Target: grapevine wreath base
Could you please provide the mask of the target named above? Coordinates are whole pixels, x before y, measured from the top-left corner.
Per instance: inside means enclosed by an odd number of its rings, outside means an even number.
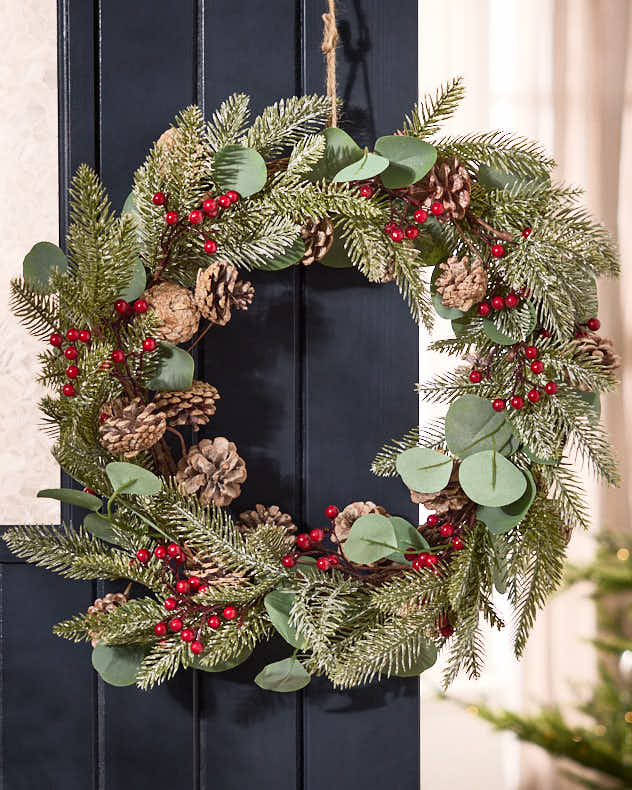
[[[521,655],[537,611],[560,582],[565,547],[574,526],[587,527],[588,518],[571,462],[577,456],[608,484],[617,484],[616,465],[599,419],[599,394],[613,389],[618,359],[609,340],[599,336],[595,277],[617,275],[616,253],[606,231],[575,204],[579,191],[551,180],[552,160],[534,143],[499,132],[450,138],[435,136],[463,93],[458,79],[413,109],[400,130],[362,151],[344,130],[325,126],[332,108],[328,98],[308,96],[279,101],[248,125],[248,97],[234,94],[206,123],[196,107],[187,108],[151,149],[120,217],[114,214],[96,174],[83,165],[73,179],[67,253],[43,241],[25,257],[23,277],[12,281],[13,309],[35,335],[47,340],[40,379],[52,391],[40,403],[59,464],[86,488],[47,490],[38,494],[88,509],[81,526],[12,528],[4,536],[15,554],[74,579],[112,579],[114,590],[53,630],[62,637],[94,644],[93,664],[106,682],[150,688],[186,666],[214,672],[234,667],[277,630],[289,644],[287,658],[266,667],[254,680],[265,689],[292,691],[304,687],[313,675],[325,675],[343,689],[383,676],[416,676],[435,662],[438,650],[447,650],[446,685],[462,669],[475,676],[481,667],[480,616],[494,627],[504,627],[492,601],[494,590],[506,592],[515,610],[515,651]],[[463,359],[455,369],[417,388],[425,398],[450,404],[445,416],[387,445],[372,462],[375,475],[399,476],[412,498],[432,512],[424,525],[414,525],[369,500],[328,507],[322,525],[305,532],[275,505],[230,510],[247,478],[247,461],[229,438],[213,435],[213,416],[222,401],[214,385],[196,379],[191,350],[206,332],[257,306],[247,270],[319,265],[356,266],[373,284],[396,282],[415,318],[430,326],[434,314],[451,322],[454,337],[433,343],[434,348]]]

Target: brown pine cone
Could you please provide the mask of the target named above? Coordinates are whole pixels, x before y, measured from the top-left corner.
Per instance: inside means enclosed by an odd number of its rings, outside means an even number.
[[[231,308],[246,310],[253,301],[255,290],[250,281],[238,280],[238,271],[236,267],[226,262],[216,261],[205,269],[198,272],[195,291],[195,301],[202,315],[213,324],[223,326],[227,324],[231,317]]]
[[[204,381],[193,381],[191,389],[187,391],[171,391],[155,393],[154,402],[158,411],[164,414],[168,425],[174,426],[181,425],[191,425],[195,429],[209,422],[210,418],[216,411],[215,401],[220,397],[216,388]]]
[[[197,494],[202,504],[212,503],[218,506],[228,506],[241,492],[241,484],[246,480],[247,474],[245,462],[237,453],[236,445],[223,437],[218,437],[212,440],[203,439],[198,444],[191,446],[186,455],[179,460],[176,480],[187,494]]]
[[[614,375],[621,366],[621,357],[614,350],[613,341],[608,338],[604,338],[593,332],[586,332],[577,337],[575,341],[578,356],[589,356],[609,373]],[[589,390],[585,387],[577,387],[580,389]]]
[[[410,490],[411,501],[416,504],[421,504],[428,509],[436,511],[439,514],[444,514],[450,511],[455,511],[461,509],[471,501],[463,491],[458,480],[458,463],[455,462],[452,471],[449,482],[445,488],[437,492],[431,493],[424,493]]]
[[[142,451],[153,447],[162,437],[166,430],[166,419],[164,414],[157,411],[155,403],[145,404],[141,398],[134,398],[129,404],[120,398],[103,405],[101,412],[109,416],[99,427],[100,440],[103,446],[112,454],[121,454],[128,458],[132,458]]]
[[[288,543],[294,544],[294,534],[298,530],[291,515],[282,512],[278,505],[264,506],[260,504],[256,504],[255,509],[242,512],[239,516],[239,521],[237,525],[241,532],[245,533],[256,530],[260,526],[269,525],[267,524],[283,527],[288,534]]]
[[[169,170],[168,163],[168,157],[178,137],[182,134],[180,130],[174,127],[171,127],[162,133],[156,142],[159,154],[157,171],[160,178],[166,178]]]
[[[467,253],[460,260],[455,256],[449,258],[439,266],[441,272],[435,281],[436,291],[440,294],[443,305],[450,308],[455,308],[466,312],[475,304],[481,302],[487,293],[488,277],[482,261],[478,256],[471,264]]]
[[[299,262],[306,266],[311,265],[313,262],[321,260],[329,250],[334,240],[334,227],[332,221],[327,217],[317,220],[308,218],[301,228],[301,237],[305,246],[305,253]]]
[[[149,308],[155,311],[160,322],[157,334],[160,338],[175,344],[187,341],[198,331],[200,315],[192,294],[185,288],[175,283],[169,282],[162,282],[153,286],[144,293],[143,298],[147,301]]]
[[[452,157],[436,163],[422,182],[427,196],[424,201],[424,208],[429,209],[433,202],[438,201],[442,203],[444,211],[437,219],[442,223],[463,219],[471,200],[471,181],[467,169],[462,165],[457,157]]]
[[[358,501],[347,505],[339,514],[334,521],[333,530],[330,538],[333,543],[344,543],[348,537],[354,522],[360,517],[368,514],[375,513],[380,515],[389,516],[388,512],[381,506],[377,505],[371,501]]]
[[[87,611],[87,615],[95,615],[105,613],[110,613],[116,610],[118,607],[127,603],[129,599],[125,593],[108,593],[102,598],[97,598]],[[93,630],[89,632],[92,641],[92,647],[95,647],[101,637],[101,633],[97,630]]]
[[[245,572],[241,571],[230,571],[225,568],[215,559],[209,558],[205,558],[194,561],[187,561],[185,568],[185,574],[188,576],[197,576],[203,583],[213,586],[238,585],[246,581],[247,577]]]

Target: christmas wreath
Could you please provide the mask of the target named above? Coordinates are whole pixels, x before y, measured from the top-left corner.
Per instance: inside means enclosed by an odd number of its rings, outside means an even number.
[[[41,380],[52,392],[40,402],[60,466],[85,488],[40,490],[39,494],[88,510],[81,526],[10,528],[3,537],[16,555],[75,579],[128,580],[130,584],[95,601],[88,610],[54,626],[56,635],[93,644],[93,665],[107,682],[149,688],[184,667],[216,672],[235,667],[276,630],[289,644],[287,659],[268,665],[254,680],[261,688],[294,691],[321,674],[343,689],[383,676],[416,676],[435,662],[438,649],[447,649],[446,684],[462,669],[475,676],[481,667],[480,620],[503,627],[493,602],[494,588],[507,594],[515,610],[515,651],[521,655],[538,609],[559,583],[570,530],[589,521],[572,460],[580,457],[608,484],[617,484],[616,463],[598,417],[600,393],[614,389],[618,360],[610,341],[598,335],[596,277],[617,275],[617,254],[605,229],[575,204],[580,192],[551,179],[554,162],[533,142],[500,133],[437,138],[440,122],[453,113],[463,92],[458,79],[416,106],[399,131],[363,150],[340,128],[326,126],[333,105],[320,96],[293,97],[269,107],[249,125],[247,96],[234,94],[206,123],[197,107],[187,108],[153,145],[120,216],[113,212],[96,173],[82,165],[71,185],[71,221],[64,251],[48,242],[37,243],[24,259],[23,276],[12,281],[12,308],[34,334],[49,343],[41,355]],[[464,360],[455,369],[417,387],[424,398],[449,403],[447,414],[383,447],[373,462],[374,474],[400,477],[414,501],[432,511],[423,525],[415,525],[368,500],[327,509],[322,526],[304,532],[275,505],[231,509],[247,476],[247,462],[230,439],[212,434],[220,394],[212,384],[196,379],[192,348],[206,332],[257,306],[247,271],[315,264],[356,267],[373,283],[396,283],[416,319],[430,327],[434,314],[451,322],[453,336],[432,346]]]

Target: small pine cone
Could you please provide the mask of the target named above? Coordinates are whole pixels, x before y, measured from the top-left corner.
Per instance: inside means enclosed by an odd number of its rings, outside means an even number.
[[[180,130],[174,127],[171,127],[162,133],[156,142],[159,154],[157,171],[160,178],[166,178],[169,172],[168,159],[170,153],[177,139],[181,134]]]
[[[332,246],[334,239],[334,227],[332,221],[327,217],[318,220],[308,219],[301,228],[301,237],[305,246],[305,253],[299,262],[306,266],[310,265],[314,262],[322,259]]]
[[[185,574],[188,576],[196,576],[204,583],[213,586],[238,585],[244,583],[247,579],[246,573],[242,571],[229,571],[218,563],[216,559],[209,558],[209,559],[204,558],[196,561],[187,561],[185,568]]]
[[[253,301],[255,290],[251,282],[238,280],[238,271],[236,267],[226,262],[216,261],[205,269],[198,272],[195,291],[195,301],[202,315],[213,324],[223,326],[227,324],[231,317],[231,308],[246,310]]]
[[[242,512],[239,517],[238,527],[241,532],[245,533],[256,530],[260,526],[270,524],[283,527],[288,534],[288,543],[294,544],[294,534],[298,530],[291,515],[282,512],[277,505],[265,506],[256,503],[255,509]]]
[[[128,458],[132,458],[142,451],[153,447],[162,437],[166,430],[166,419],[164,414],[157,411],[155,403],[145,404],[141,398],[135,398],[127,404],[121,398],[103,405],[102,412],[110,416],[99,426],[101,444],[112,454],[121,454]]]
[[[247,474],[245,462],[237,453],[236,445],[223,437],[218,437],[212,440],[203,439],[198,444],[191,446],[186,455],[179,460],[176,480],[187,494],[197,494],[202,504],[206,505],[212,503],[218,506],[228,506],[241,492],[241,484],[246,480]]]
[[[575,339],[576,353],[579,356],[589,356],[609,373],[614,375],[621,366],[621,357],[614,350],[613,341],[608,338],[604,338],[597,334],[592,332],[585,332]],[[577,387],[580,389],[588,389],[583,387]]]
[[[487,291],[488,279],[482,260],[478,257],[471,263],[468,255],[464,255],[460,260],[455,256],[440,264],[440,273],[435,282],[435,286],[444,306],[461,310],[465,312],[484,298]]]
[[[125,593],[108,593],[102,598],[97,598],[87,611],[87,615],[96,615],[104,613],[110,613],[116,610],[118,607],[127,603],[129,599]],[[101,637],[101,633],[95,630],[93,630],[88,633],[92,640],[92,647],[95,647]]]
[[[157,335],[166,341],[176,344],[188,341],[198,331],[200,315],[192,294],[185,288],[175,283],[169,282],[162,282],[153,286],[144,293],[143,298],[147,301],[149,308],[155,311],[160,322]]]
[[[436,511],[439,514],[444,514],[450,511],[455,511],[461,509],[471,501],[463,491],[458,480],[458,465],[456,462],[453,467],[449,482],[445,488],[437,492],[429,493],[424,493],[411,490],[411,501],[416,504],[421,504],[428,509]]]
[[[457,157],[452,157],[436,163],[422,182],[427,196],[424,202],[424,208],[429,209],[433,202],[440,201],[444,209],[443,213],[436,218],[441,222],[446,222],[463,219],[471,200],[471,181],[467,169],[462,165]]]
[[[330,538],[333,543],[344,543],[348,538],[354,522],[362,516],[373,513],[381,515],[390,516],[385,509],[371,501],[358,501],[347,505],[339,514],[334,521],[333,530]]]
[[[172,426],[183,425],[191,425],[195,429],[209,422],[210,418],[216,411],[215,401],[220,397],[216,388],[204,381],[193,381],[191,389],[187,391],[169,391],[157,393],[153,401],[158,411],[164,414],[167,424]]]

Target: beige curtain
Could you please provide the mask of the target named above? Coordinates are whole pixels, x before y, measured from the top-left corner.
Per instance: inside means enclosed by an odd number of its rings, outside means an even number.
[[[604,399],[604,415],[620,459],[624,480],[627,475],[631,430],[625,404],[630,383],[626,373],[632,361],[632,319],[626,309],[626,294],[632,294],[632,228],[628,218],[631,207],[625,186],[632,181],[632,58],[627,58],[628,42],[632,40],[632,13],[629,0],[442,0],[420,0],[420,91],[425,93],[456,74],[464,74],[468,92],[464,105],[447,127],[448,134],[498,128],[540,139],[557,157],[559,177],[586,188],[586,204],[618,237],[622,254],[622,280],[600,285],[602,333],[613,338],[625,362],[621,391]],[[518,664],[512,657],[509,636],[489,635],[488,670],[478,682],[458,681],[450,694],[468,702],[483,698],[492,704],[526,710],[549,701],[565,705],[576,698],[577,686],[589,685],[595,678],[595,655],[587,641],[594,633],[595,617],[585,589],[574,589],[557,596],[536,625],[526,657]],[[422,679],[422,787],[426,790],[441,790],[458,786],[496,790],[565,790],[571,787],[552,760],[543,751],[516,743],[512,736],[494,733],[474,716],[434,698],[440,675]],[[599,490],[586,476],[586,490],[592,504],[595,527],[628,527],[628,488]],[[574,561],[589,558],[594,548],[590,535],[573,535],[569,554]],[[441,364],[434,356],[421,351],[421,378]],[[422,420],[430,412],[421,404]],[[459,760],[452,759],[453,749],[458,749]]]

